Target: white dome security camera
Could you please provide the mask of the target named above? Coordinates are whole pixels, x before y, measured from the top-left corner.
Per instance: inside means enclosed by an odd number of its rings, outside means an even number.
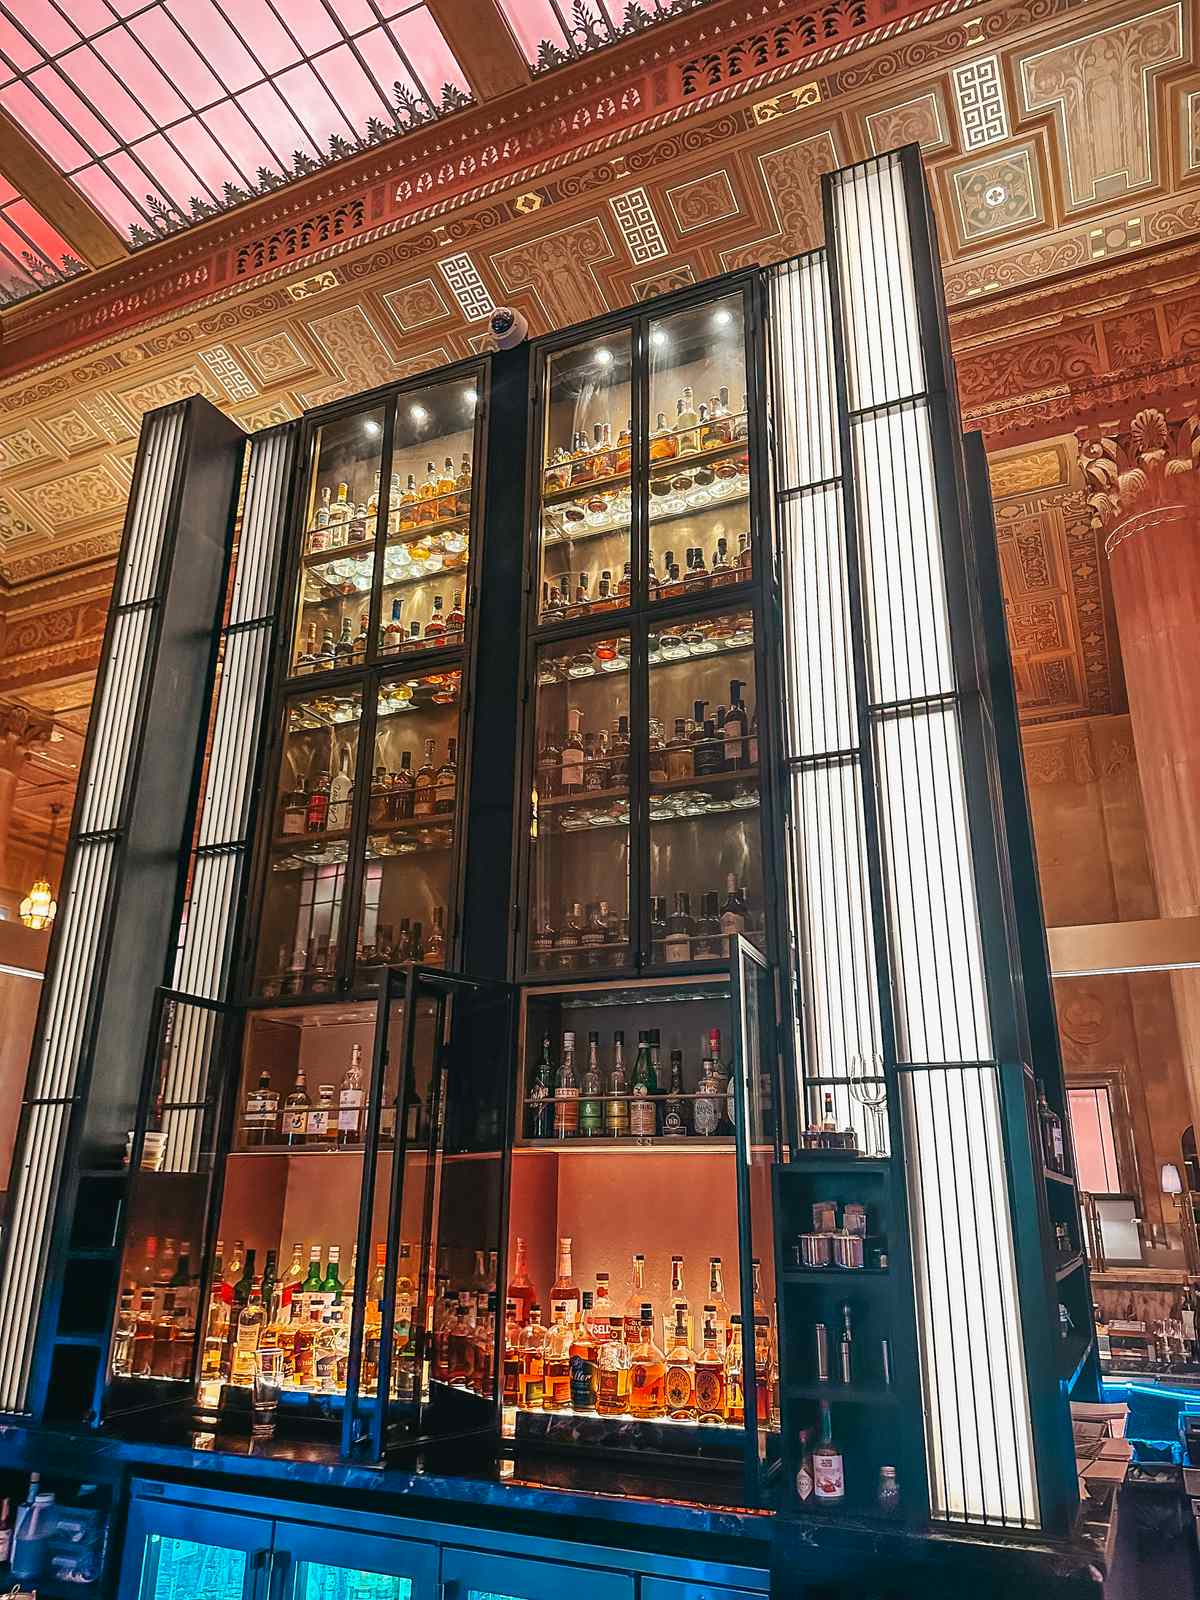
[[[489,321],[489,330],[496,348],[503,350],[512,348],[525,340],[528,336],[528,324],[524,315],[517,309],[506,307],[497,307],[492,311]]]

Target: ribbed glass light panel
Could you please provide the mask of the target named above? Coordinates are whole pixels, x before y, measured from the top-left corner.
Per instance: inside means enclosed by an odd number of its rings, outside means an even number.
[[[994,1065],[903,1071],[899,1075],[917,1303],[932,1515],[942,1519],[1035,1527],[1039,1518],[1029,1406],[1020,1333],[1016,1271],[1005,1178],[998,1078]]]
[[[782,502],[779,513],[786,616],[784,657],[788,683],[789,756],[805,757],[847,750],[858,744],[858,733],[841,485],[804,491]]]
[[[823,251],[787,262],[772,271],[770,294],[771,302],[772,366],[776,453],[774,461],[777,493],[828,481],[840,473],[839,446],[827,262]]]
[[[161,1171],[185,1173],[198,1171],[203,1152],[205,1105],[212,1091],[212,1078],[222,1022],[222,1014],[212,1009],[176,1001],[170,1006],[170,1040],[166,1045],[166,1059],[161,1064],[162,1109],[160,1127],[165,1137]]]
[[[87,834],[116,829],[122,825],[122,808],[130,765],[131,747],[136,737],[142,703],[148,642],[155,618],[153,605],[140,605],[135,609],[120,612],[114,617],[108,668],[96,703],[95,728],[79,823],[79,832]]]
[[[278,541],[286,505],[289,460],[294,430],[283,429],[252,439],[229,618],[230,625],[238,625],[267,615],[273,608]]]
[[[847,360],[847,385],[850,410],[859,411],[915,396],[926,388],[915,287],[912,246],[907,216],[903,169],[898,154],[892,153],[838,172],[832,180],[837,255]]]
[[[75,1092],[78,1062],[94,990],[98,956],[112,886],[116,841],[105,839],[79,841],[72,852],[65,893],[60,896],[54,960],[47,981],[40,1029],[34,1043],[30,1098],[34,1100],[68,1098]]]
[[[198,841],[199,848],[239,841],[246,834],[253,770],[265,697],[271,639],[271,626],[267,623],[226,635],[216,687],[216,698]]]
[[[822,1080],[810,1092],[810,1113],[815,1121],[825,1092],[833,1093],[840,1126],[851,1122],[859,1132],[859,1148],[872,1154],[887,1154],[886,1118],[868,1109],[869,1102],[883,1106],[884,1087],[866,1081],[881,1076],[880,1028],[862,809],[861,772],[857,762],[849,760],[828,765],[805,766],[793,772],[793,815],[796,833],[793,925],[796,929],[801,979],[805,1069],[807,1078]]]
[[[878,721],[874,731],[899,1061],[940,1063],[989,1060],[992,1054],[978,914],[974,886],[957,711],[950,706],[927,712],[890,715]]]
[[[874,703],[889,703],[953,692],[955,681],[927,405],[921,403],[894,407],[856,420],[852,427],[856,496],[862,564],[871,698]]]
[[[189,893],[177,954],[172,986],[179,992],[207,999],[217,999],[223,994],[234,924],[234,901],[239,889],[244,851],[240,847],[209,854],[200,854],[194,859]]]
[[[179,406],[153,413],[144,424],[141,471],[135,488],[131,511],[132,520],[125,548],[124,566],[117,586],[116,604],[127,605],[152,599],[156,591],[169,511],[175,465],[184,429],[184,408]]]
[[[11,1181],[9,1210],[7,1220],[10,1252],[6,1265],[3,1299],[0,1303],[0,1411],[13,1413],[25,1410],[37,1310],[40,1302],[63,1147],[70,1107],[62,1102],[31,1104]]]

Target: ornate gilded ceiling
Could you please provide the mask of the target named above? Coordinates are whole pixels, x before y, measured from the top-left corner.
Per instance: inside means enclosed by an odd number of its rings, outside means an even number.
[[[140,419],[148,408],[201,392],[250,429],[297,415],[306,407],[465,355],[478,347],[492,305],[514,303],[537,333],[735,267],[783,258],[820,242],[819,176],[836,165],[914,139],[924,148],[935,203],[965,412],[1004,450],[1070,433],[1079,415],[1123,411],[1137,394],[1179,392],[1200,381],[1200,76],[1194,4],[1091,0],[834,1],[818,7],[716,0],[429,126],[0,313],[0,571],[9,588],[0,693],[86,672],[95,651]],[[1110,632],[1079,535],[1067,462],[1064,478],[1005,493],[1000,510],[1026,711],[1042,719],[1119,704]],[[1065,446],[1039,444],[1044,462]]]

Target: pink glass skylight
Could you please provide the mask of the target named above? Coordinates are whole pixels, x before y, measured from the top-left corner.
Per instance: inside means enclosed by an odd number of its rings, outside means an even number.
[[[526,61],[537,70],[546,70],[667,19],[673,12],[694,9],[706,0],[496,0]]]
[[[0,176],[0,306],[14,302],[61,281],[85,269],[68,244],[46,219],[4,179]]]
[[[213,213],[469,101],[467,79],[422,0],[4,0],[0,0],[0,104],[118,230],[138,244]]]

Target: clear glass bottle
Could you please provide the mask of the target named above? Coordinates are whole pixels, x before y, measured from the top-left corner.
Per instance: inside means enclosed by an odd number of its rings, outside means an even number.
[[[605,1131],[608,1137],[620,1138],[628,1136],[630,1130],[629,1093],[623,1056],[624,1036],[623,1031],[616,1031],[614,1035],[612,1066],[609,1075],[607,1096],[604,1107]]]
[[[664,1355],[665,1368],[663,1392],[666,1415],[674,1420],[695,1420],[697,1414],[695,1357],[691,1347],[686,1306],[678,1306],[675,1312],[671,1333]]]
[[[651,1303],[643,1303],[640,1309],[639,1331],[637,1339],[630,1351],[631,1368],[629,1411],[635,1418],[648,1419],[663,1416],[665,1409],[665,1358],[654,1339],[653,1310]]]
[[[563,1036],[561,1057],[555,1080],[554,1107],[554,1131],[558,1139],[574,1138],[579,1134],[580,1098],[579,1082],[574,1069],[574,1033],[568,1030]]]
[[[631,1280],[631,1288],[623,1309],[623,1334],[626,1344],[631,1345],[635,1342],[640,1332],[641,1314],[642,1305],[646,1302],[645,1281],[645,1256],[639,1252],[632,1257]]]
[[[358,1145],[362,1140],[365,1117],[365,1079],[362,1064],[362,1046],[356,1043],[351,1047],[351,1058],[342,1080],[338,1095],[337,1132],[337,1143],[342,1146]]]
[[[550,1303],[552,1317],[560,1311],[569,1321],[578,1314],[581,1302],[580,1290],[573,1277],[572,1258],[572,1241],[570,1237],[560,1237],[558,1249],[558,1270],[556,1279],[550,1290]]]
[[[297,1067],[295,1085],[284,1100],[281,1128],[284,1143],[293,1148],[303,1146],[307,1139],[309,1113],[311,1108],[303,1065]]]
[[[603,1084],[599,1061],[599,1032],[591,1031],[588,1037],[588,1059],[581,1086],[581,1096],[579,1110],[579,1130],[582,1136],[589,1138],[602,1137],[605,1131]]]
[[[702,1313],[702,1346],[695,1356],[694,1371],[694,1385],[696,1413],[700,1422],[725,1422],[727,1410],[724,1333],[715,1304],[706,1303]]]
[[[551,1324],[545,1347],[545,1370],[543,1404],[543,1410],[563,1410],[571,1404],[571,1365],[570,1352],[574,1334],[574,1321],[566,1316],[562,1304],[552,1305]]]
[[[530,1309],[530,1319],[522,1333],[519,1346],[520,1362],[517,1405],[522,1409],[539,1410],[543,1408],[545,1389],[545,1367],[547,1330],[541,1321],[541,1307],[535,1303]]]

